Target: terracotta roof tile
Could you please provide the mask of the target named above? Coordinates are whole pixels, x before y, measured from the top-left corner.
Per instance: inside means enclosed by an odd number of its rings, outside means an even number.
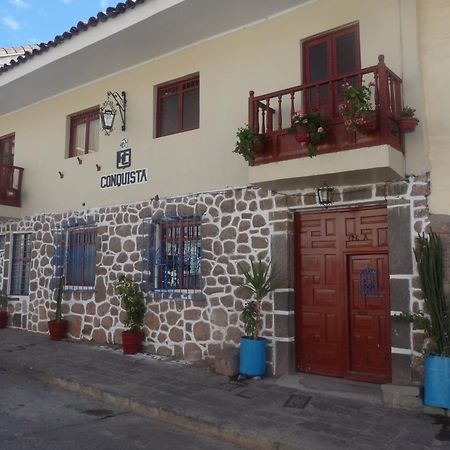
[[[129,9],[135,8],[136,6],[145,2],[145,0],[127,0],[124,2],[120,2],[114,7],[108,7],[105,12],[100,12],[95,16],[90,17],[86,22],[79,21],[76,26],[72,27],[61,35],[57,35],[54,39],[46,43],[42,43],[35,45],[26,46],[11,48],[0,48],[0,57],[5,56],[10,53],[24,53],[15,60],[11,60],[8,64],[0,67],[0,75],[3,73],[8,71],[32,58],[33,56],[41,54],[48,51],[51,48],[55,47],[77,35],[81,32],[88,30],[91,27],[97,26],[99,22],[106,22],[108,19],[113,18],[125,12]],[[14,51],[14,49],[24,49],[20,51]]]

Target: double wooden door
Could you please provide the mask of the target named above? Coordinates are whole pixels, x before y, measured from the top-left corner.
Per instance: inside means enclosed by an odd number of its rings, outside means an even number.
[[[297,369],[301,371],[382,383],[390,380],[391,371],[390,344],[390,312],[387,225],[386,209],[381,207],[362,209],[298,214],[296,218],[296,328]]]

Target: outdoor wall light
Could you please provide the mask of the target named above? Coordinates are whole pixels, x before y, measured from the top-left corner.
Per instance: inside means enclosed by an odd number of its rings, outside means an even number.
[[[332,204],[332,197],[334,190],[335,189],[329,186],[328,186],[326,182],[324,180],[324,184],[321,187],[317,188],[317,195],[319,204],[324,207],[327,208]]]
[[[107,100],[105,101],[100,109],[100,116],[101,120],[102,128],[106,135],[109,136],[114,129],[114,123],[117,110],[119,110],[122,122],[121,130],[124,131],[126,130],[126,109],[127,103],[126,94],[123,90],[121,93],[109,91],[107,93]]]

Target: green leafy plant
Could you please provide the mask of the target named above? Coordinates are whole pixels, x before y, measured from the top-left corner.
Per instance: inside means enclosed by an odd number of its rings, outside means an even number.
[[[322,142],[326,135],[326,130],[324,121],[318,111],[306,112],[300,108],[292,117],[290,131],[295,131],[298,126],[303,127],[308,135],[308,155],[312,157],[317,155],[317,145]]]
[[[432,231],[428,235],[419,233],[416,242],[416,247],[414,253],[417,264],[421,286],[424,297],[424,310],[416,313],[403,313],[394,317],[394,321],[404,321],[413,323],[415,329],[423,329],[432,342],[432,348],[429,350],[441,356],[450,356],[450,335],[449,306],[444,291],[443,275],[442,252],[442,245],[439,235]]]
[[[55,299],[56,301],[56,309],[54,322],[56,323],[60,323],[62,319],[62,301],[64,290],[65,282],[65,278],[66,277],[62,276],[59,281],[58,288]]]
[[[8,302],[9,298],[7,294],[2,290],[0,290],[0,309],[6,309]]]
[[[376,119],[376,112],[373,108],[371,101],[371,91],[370,87],[375,85],[372,81],[367,86],[363,84],[354,86],[347,82],[343,83],[345,101],[338,106],[339,113],[344,120],[344,124],[347,130],[352,131],[357,131],[358,127],[363,125],[367,122]]]
[[[415,118],[415,114],[416,110],[413,108],[408,106],[404,106],[400,112],[400,118]]]
[[[245,268],[241,262],[238,266],[245,280],[237,285],[247,290],[254,298],[254,300],[249,300],[246,304],[243,311],[243,317],[245,331],[248,337],[255,339],[258,337],[261,329],[261,300],[280,286],[277,280],[277,274],[271,261],[267,264],[260,260],[257,262],[250,260],[250,269]]]
[[[243,156],[246,161],[252,163],[257,155],[258,151],[262,144],[261,141],[261,137],[256,131],[249,127],[249,125],[244,125],[246,126],[238,128],[236,135],[237,139],[233,152]]]
[[[127,318],[124,325],[132,332],[140,332],[142,327],[145,313],[145,304],[143,298],[144,297],[137,283],[135,283],[128,278],[123,274],[118,275],[118,282],[116,288],[122,300],[124,308],[127,313]]]

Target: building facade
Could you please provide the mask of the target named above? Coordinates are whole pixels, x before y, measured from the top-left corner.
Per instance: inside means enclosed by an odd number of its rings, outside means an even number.
[[[241,280],[239,266],[255,259],[275,262],[283,286],[263,302],[263,336],[269,340],[268,368],[273,375],[301,371],[380,383],[420,383],[423,334],[404,324],[393,326],[391,316],[400,311],[414,311],[423,305],[412,251],[415,233],[425,231],[430,223],[446,230],[446,127],[435,126],[446,115],[439,96],[444,80],[435,64],[448,64],[448,43],[444,24],[450,10],[444,1],[416,1],[296,0],[245,2],[147,0],[124,2],[73,28],[0,72],[0,278],[12,300],[9,305],[11,325],[44,334],[54,311],[54,291],[60,276],[65,275],[64,311],[72,338],[119,344],[125,315],[114,287],[118,274],[125,273],[141,284],[146,296],[145,347],[149,352],[189,359],[211,359],[228,347],[237,347],[244,328],[239,315],[247,298],[237,284]],[[370,132],[347,131],[339,112],[344,82],[370,86],[377,127]],[[313,159],[289,130],[292,113],[301,108],[318,110],[327,122],[327,134]],[[246,123],[261,136],[262,145],[252,165],[233,152],[236,130]],[[402,105],[414,106],[420,125],[410,136],[399,132],[397,119]],[[107,98],[116,109],[115,130],[106,135],[102,132],[99,111]],[[334,188],[328,209],[318,203],[317,188],[325,182]],[[126,111],[122,118],[119,106],[126,94]]]

